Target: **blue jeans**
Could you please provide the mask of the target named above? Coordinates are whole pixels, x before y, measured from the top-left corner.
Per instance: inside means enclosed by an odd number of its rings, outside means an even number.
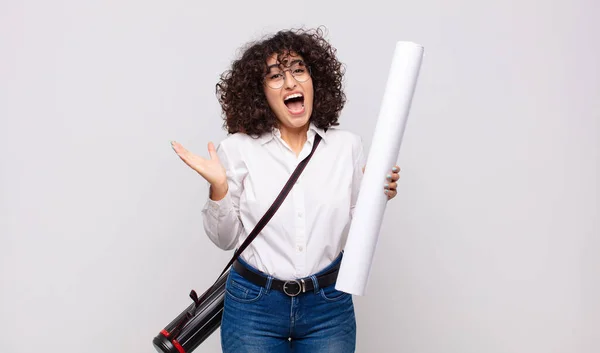
[[[356,323],[352,295],[334,289],[333,285],[291,297],[282,292],[270,289],[271,276],[266,287],[257,286],[244,278],[232,268],[227,281],[221,330],[221,345],[224,353],[349,353],[355,352],[356,332]],[[328,267],[312,277],[325,272],[341,260],[341,256]],[[240,260],[245,266],[254,271],[259,272],[248,264]]]

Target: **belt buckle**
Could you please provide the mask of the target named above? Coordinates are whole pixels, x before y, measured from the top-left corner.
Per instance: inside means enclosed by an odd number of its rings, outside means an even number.
[[[285,294],[291,297],[294,297],[300,294],[303,290],[303,285],[297,280],[288,280],[287,282],[286,280],[283,286],[283,290]],[[292,284],[294,284],[296,285],[298,289],[296,293],[292,293],[288,292],[288,286]]]

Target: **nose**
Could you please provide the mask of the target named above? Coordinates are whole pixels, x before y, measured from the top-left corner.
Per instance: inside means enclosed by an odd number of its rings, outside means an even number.
[[[295,79],[289,70],[285,70],[287,71],[284,71],[284,87],[287,89],[291,89],[295,87],[296,87],[296,81]]]

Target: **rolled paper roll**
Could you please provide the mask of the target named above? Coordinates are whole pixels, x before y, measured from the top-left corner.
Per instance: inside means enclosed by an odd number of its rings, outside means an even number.
[[[383,187],[386,182],[386,176],[397,161],[421,65],[424,50],[423,46],[411,42],[399,41],[396,45],[378,118],[367,160],[367,164],[363,178],[345,248],[342,262],[335,289],[348,293],[361,296],[365,294],[387,200]]]

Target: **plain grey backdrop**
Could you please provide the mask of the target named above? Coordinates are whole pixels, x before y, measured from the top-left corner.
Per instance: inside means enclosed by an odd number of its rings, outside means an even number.
[[[226,137],[213,87],[243,44],[279,29],[324,25],[347,71],[345,84],[348,102],[341,118],[341,127],[361,134],[368,152],[395,44],[400,39],[424,45],[425,56],[399,159],[403,171],[397,198],[388,204],[366,297],[355,297],[358,322],[358,352],[455,353],[591,353],[600,351],[599,123],[600,117],[600,6],[596,1],[476,0],[244,2],[218,1],[0,1],[0,232],[1,236],[0,351],[15,353],[46,352],[152,352],[151,339],[189,303],[189,289],[203,290],[210,285],[231,254],[215,248],[203,232],[200,211],[207,197],[206,183],[179,160],[168,143],[176,139],[195,152],[206,156],[206,144]],[[218,332],[196,351],[220,352]]]

